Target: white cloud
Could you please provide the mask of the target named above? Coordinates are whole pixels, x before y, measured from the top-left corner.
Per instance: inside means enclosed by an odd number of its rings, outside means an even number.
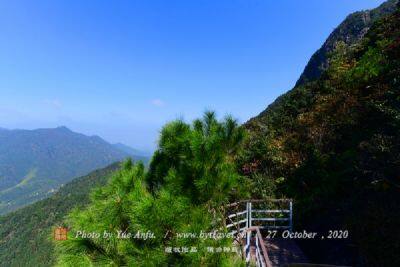
[[[46,99],[42,102],[45,104],[51,107],[56,108],[58,109],[62,107],[62,105],[61,101],[60,101],[57,99]]]
[[[160,99],[153,99],[151,102],[152,105],[159,107],[165,106],[165,102]]]

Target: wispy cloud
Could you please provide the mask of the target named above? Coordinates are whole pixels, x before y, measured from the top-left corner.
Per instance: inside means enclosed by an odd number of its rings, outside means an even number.
[[[153,99],[151,102],[152,105],[159,107],[165,106],[165,102],[160,99]]]
[[[43,103],[51,107],[56,108],[58,109],[62,107],[62,105],[61,101],[60,101],[57,99],[46,99],[42,101],[44,102]]]

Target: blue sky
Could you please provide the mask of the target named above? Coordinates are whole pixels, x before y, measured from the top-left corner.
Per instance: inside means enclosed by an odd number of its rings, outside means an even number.
[[[148,150],[154,149],[159,131],[164,123],[175,118],[190,120],[201,115],[205,109],[215,110],[221,117],[229,113],[243,122],[256,115],[281,94],[292,88],[313,52],[319,48],[332,30],[351,12],[378,6],[383,0],[340,0],[330,1],[312,0],[308,1],[290,0],[277,1],[267,0],[205,0],[69,1],[30,1],[6,0],[0,2],[0,120],[0,127],[31,129],[64,125],[75,131],[91,135],[99,135],[111,142],[123,142],[136,148]]]

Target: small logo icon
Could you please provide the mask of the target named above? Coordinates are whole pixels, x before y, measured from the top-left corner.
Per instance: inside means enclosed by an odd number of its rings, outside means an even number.
[[[54,229],[54,240],[60,241],[61,240],[67,240],[67,235],[68,229],[64,227],[58,227]]]

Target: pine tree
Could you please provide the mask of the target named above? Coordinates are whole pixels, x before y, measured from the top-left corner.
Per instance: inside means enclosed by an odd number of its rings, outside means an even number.
[[[58,258],[58,266],[231,266],[242,266],[242,260],[233,253],[208,253],[207,247],[232,247],[232,238],[211,239],[207,238],[180,238],[177,233],[191,233],[210,232],[223,229],[219,208],[236,192],[240,192],[239,187],[243,178],[236,173],[235,155],[240,149],[245,136],[243,130],[234,119],[228,117],[219,122],[213,112],[206,112],[202,120],[197,120],[191,125],[179,120],[167,124],[162,130],[158,148],[153,158],[147,174],[142,163],[135,164],[129,160],[125,162],[120,170],[114,174],[108,185],[93,192],[91,205],[86,210],[76,210],[70,214],[66,223],[70,229],[68,241],[57,242]],[[139,238],[118,238],[118,232],[127,234],[146,233],[150,231],[154,237],[146,240]],[[197,253],[187,253],[167,252],[166,248],[192,249],[196,247]],[[100,234],[100,238],[89,238],[79,235],[83,230],[87,233],[96,232]],[[103,237],[104,232],[113,234],[107,238]]]

